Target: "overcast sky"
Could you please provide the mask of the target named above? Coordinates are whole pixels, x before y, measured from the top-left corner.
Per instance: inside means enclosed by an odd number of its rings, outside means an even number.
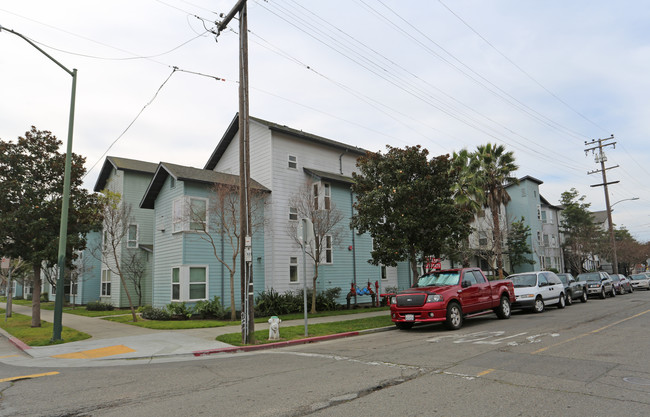
[[[346,0],[249,0],[250,115],[373,151],[419,144],[436,156],[494,141],[515,152],[519,177],[529,175],[543,181],[539,191],[550,203],[558,205],[561,193],[575,187],[596,210],[605,210],[603,187],[589,186],[602,183],[601,173],[587,174],[600,168],[591,153],[585,156],[585,141],[615,136],[616,147],[606,147],[608,173],[608,181],[621,181],[610,187],[611,203],[639,196],[638,201],[622,201],[613,208],[614,224],[626,227],[639,241],[650,241],[650,9],[646,1],[556,0]],[[238,24],[236,20],[216,39],[212,32],[220,14],[229,12],[237,0],[105,0],[3,0],[0,4],[0,25],[30,38],[66,67],[78,69],[78,78],[73,151],[87,158],[86,186],[91,190],[106,154],[154,162],[165,161],[202,168],[238,109]],[[66,140],[72,78],[21,38],[2,30],[0,34],[0,138],[13,141],[34,126]]]

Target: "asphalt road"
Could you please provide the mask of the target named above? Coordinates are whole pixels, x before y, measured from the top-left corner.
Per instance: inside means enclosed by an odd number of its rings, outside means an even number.
[[[591,299],[585,304],[579,302],[562,310],[552,307],[540,315],[516,311],[509,320],[498,320],[494,314],[467,320],[460,331],[448,331],[441,325],[416,327],[408,331],[392,331],[287,348],[240,354],[222,354],[182,361],[93,368],[40,368],[0,365],[0,379],[34,374],[30,379],[0,382],[0,416],[371,416],[649,416],[650,409],[650,292],[637,292],[610,299]]]

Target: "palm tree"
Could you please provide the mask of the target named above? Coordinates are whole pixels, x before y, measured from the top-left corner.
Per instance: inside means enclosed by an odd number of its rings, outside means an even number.
[[[518,183],[518,178],[511,176],[518,168],[514,161],[514,155],[512,151],[506,153],[505,146],[488,143],[485,145],[479,145],[475,153],[473,153],[472,169],[477,175],[478,183],[482,186],[484,194],[483,207],[489,208],[492,214],[493,226],[493,235],[495,254],[499,279],[503,279],[503,272],[502,241],[499,214],[501,205],[506,204],[510,201],[510,197],[505,188],[508,184]]]
[[[475,216],[482,208],[485,195],[476,171],[473,167],[473,154],[469,152],[466,148],[462,148],[458,153],[454,152],[452,156],[452,168],[457,174],[457,181],[453,186],[454,199],[458,209],[466,212],[470,214],[468,221],[471,223]],[[470,262],[469,235],[468,239],[459,243],[459,249],[457,255],[459,257],[463,267],[470,267]]]

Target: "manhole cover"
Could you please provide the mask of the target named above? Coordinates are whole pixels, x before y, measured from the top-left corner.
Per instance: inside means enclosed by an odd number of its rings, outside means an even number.
[[[650,379],[638,377],[626,377],[622,379],[626,382],[639,385],[650,385]]]

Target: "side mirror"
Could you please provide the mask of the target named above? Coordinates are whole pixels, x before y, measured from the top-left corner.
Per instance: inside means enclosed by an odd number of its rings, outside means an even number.
[[[471,286],[471,282],[467,280],[463,280],[461,284],[462,289],[463,288],[466,288]]]
[[[544,287],[548,285],[548,282],[540,282],[539,285],[539,287]]]

